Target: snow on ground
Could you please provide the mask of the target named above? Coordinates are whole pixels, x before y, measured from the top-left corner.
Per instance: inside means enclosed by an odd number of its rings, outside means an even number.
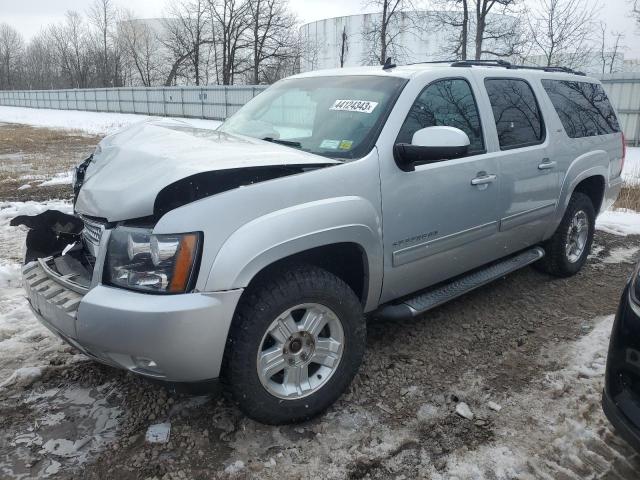
[[[602,259],[601,261],[606,264],[617,263],[635,263],[635,259],[637,254],[640,249],[639,247],[620,247],[611,250],[608,256]]]
[[[596,221],[596,229],[598,229],[612,234],[625,236],[628,235],[636,235],[640,234],[640,213],[631,210],[623,209],[607,210],[599,215]]]
[[[496,440],[474,451],[453,455],[448,461],[448,478],[474,479],[489,478],[502,479],[521,478],[524,473],[531,470],[538,472],[537,478],[572,478],[562,466],[574,462],[582,455],[603,442],[595,432],[604,425],[604,418],[600,410],[600,401],[607,351],[613,316],[596,319],[595,326],[591,332],[573,344],[562,344],[551,348],[542,354],[550,365],[559,364],[564,366],[559,370],[546,372],[539,384],[508,399],[503,406],[496,421]],[[589,475],[583,478],[596,478]]]
[[[73,181],[73,172],[71,171],[66,172],[56,173],[54,177],[39,184],[39,186],[64,185],[67,184],[71,184]]]
[[[622,175],[625,182],[631,184],[640,184],[640,147],[627,147],[626,154],[625,163]]]
[[[43,370],[29,370],[44,365],[48,356],[60,350],[62,343],[37,321],[31,312],[25,300],[21,284],[20,264],[26,233],[21,227],[12,227],[8,224],[13,217],[24,214],[29,215],[37,214],[49,209],[56,209],[69,213],[72,209],[68,202],[57,200],[44,202],[0,202],[0,244],[2,248],[0,255],[0,350],[2,357],[0,364],[0,389],[4,386],[18,382],[23,384],[36,378],[35,373]]]
[[[92,112],[69,110],[42,109],[18,107],[0,106],[0,122],[9,123],[16,123],[40,127],[56,128],[81,131],[93,135],[104,135],[113,133],[122,128],[138,122],[161,117],[156,117],[143,115],[101,112]],[[216,129],[221,122],[213,120],[194,119],[180,118],[184,121],[197,128]]]

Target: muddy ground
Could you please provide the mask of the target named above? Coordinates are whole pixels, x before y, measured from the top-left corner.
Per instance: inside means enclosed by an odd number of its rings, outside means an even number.
[[[519,478],[523,479],[640,478],[640,461],[635,453],[610,430],[599,405],[607,333],[622,290],[640,250],[640,237],[623,237],[597,232],[592,256],[582,272],[570,279],[556,279],[528,267],[437,309],[420,319],[405,321],[372,321],[368,327],[368,350],[362,369],[347,393],[323,415],[304,424],[278,427],[260,425],[246,418],[221,393],[185,392],[183,387],[161,385],[87,360],[64,345],[42,354],[48,366],[37,380],[0,389],[0,478],[167,479],[250,478],[306,479]],[[43,161],[30,162],[30,175],[52,175],[61,149],[76,162],[88,151],[92,138],[71,135],[59,140],[49,131],[38,129],[49,140],[27,151],[28,144],[8,146],[0,140],[0,163],[7,166],[1,155],[16,155],[16,150]],[[21,181],[1,181],[0,200],[52,198],[35,187],[23,190],[17,198],[11,188]],[[156,445],[144,441],[149,425],[170,422],[170,442]],[[459,402],[466,402],[475,415],[471,421],[454,413]],[[57,198],[69,197],[68,185],[55,192]],[[10,129],[23,127],[0,126],[0,139]],[[487,403],[494,402],[502,408],[493,411]],[[39,138],[39,133],[27,128],[26,133]],[[35,349],[43,338],[34,338]]]

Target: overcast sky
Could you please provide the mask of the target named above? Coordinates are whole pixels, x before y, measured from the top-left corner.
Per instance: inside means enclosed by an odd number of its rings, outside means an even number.
[[[62,19],[66,10],[86,11],[91,0],[0,0],[0,22],[7,22],[22,32],[25,37],[29,38],[40,30],[42,26]],[[631,8],[630,0],[600,0],[604,6],[601,11],[600,18],[609,25],[610,29],[625,32],[626,58],[640,58],[640,37],[633,18],[630,13]],[[364,0],[289,0],[292,9],[304,23],[324,18],[374,11],[370,8],[363,8]],[[114,0],[118,4],[131,9],[138,17],[158,17],[163,15],[167,0]]]

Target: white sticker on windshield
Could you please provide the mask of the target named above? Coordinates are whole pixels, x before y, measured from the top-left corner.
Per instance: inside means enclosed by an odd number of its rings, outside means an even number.
[[[371,114],[378,104],[378,102],[365,101],[361,100],[352,100],[340,99],[335,101],[330,110],[339,111],[357,112]]]
[[[321,148],[326,149],[330,149],[334,150],[339,148],[340,142],[339,140],[334,140],[326,139],[321,142],[320,147]]]

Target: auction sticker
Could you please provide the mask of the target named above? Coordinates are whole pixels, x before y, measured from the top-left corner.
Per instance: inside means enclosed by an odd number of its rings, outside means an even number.
[[[321,148],[326,149],[330,149],[334,150],[339,148],[340,142],[339,140],[334,140],[326,139],[321,142],[320,147]]]
[[[375,109],[379,102],[375,102],[360,100],[352,100],[340,99],[335,101],[330,110],[338,111],[357,112],[370,114]]]

